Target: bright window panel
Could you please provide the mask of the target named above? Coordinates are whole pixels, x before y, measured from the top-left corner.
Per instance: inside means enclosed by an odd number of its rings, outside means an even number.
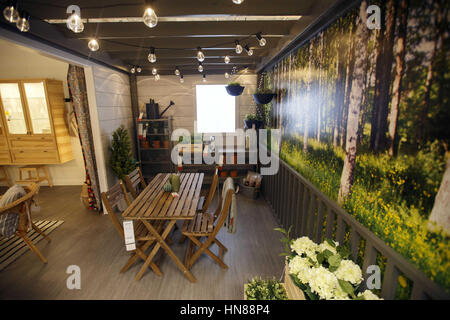
[[[27,134],[27,128],[21,99],[20,95],[20,91],[18,83],[5,83],[0,85],[0,94],[2,101],[3,105],[8,128],[10,134]]]
[[[235,97],[229,95],[224,87],[227,85],[196,85],[197,123],[197,132],[202,133],[220,133],[235,132],[235,116],[236,110],[235,101]]]
[[[38,83],[24,83],[25,93],[29,109],[32,127],[33,133],[36,134],[51,134],[51,127],[50,122],[45,93],[44,85],[43,81]]]

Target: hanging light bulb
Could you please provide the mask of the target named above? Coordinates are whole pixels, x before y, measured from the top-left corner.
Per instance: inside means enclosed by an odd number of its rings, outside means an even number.
[[[244,47],[248,55],[248,56],[252,56],[254,52],[253,53],[253,49],[250,49],[248,44]]]
[[[136,70],[135,66],[134,68],[133,66],[130,70],[131,73],[134,74],[135,74]]]
[[[152,69],[152,74],[155,75],[157,74],[157,69],[155,68]]]
[[[197,53],[197,58],[199,62],[203,62],[205,60],[205,56],[200,47],[198,47],[197,50],[198,50]]]
[[[144,24],[151,28],[155,27],[156,26],[158,22],[158,18],[155,12],[152,8],[148,7],[145,11],[143,16],[143,20]]]
[[[241,54],[243,50],[243,47],[238,43],[240,42],[236,40],[235,42],[236,46],[235,51],[237,54]]]
[[[203,75],[202,79],[203,77],[202,81],[204,82],[207,82],[206,78],[206,74],[203,74]]]
[[[224,59],[224,61],[227,65],[231,60],[230,58],[227,54]]]
[[[180,83],[184,83],[184,79],[183,75],[180,75]]]
[[[176,76],[180,76],[180,71],[178,67],[176,67],[175,70],[175,72],[174,72]]]
[[[224,76],[226,76],[224,77],[228,79],[230,76],[228,72],[225,72]]]
[[[160,80],[160,76],[161,75],[157,74],[155,76],[155,81],[156,81]]]
[[[3,11],[3,15],[6,20],[11,23],[16,23],[19,19],[19,13],[17,7],[17,0],[15,1],[13,0],[9,0],[6,7],[5,7]]]
[[[68,18],[66,24],[68,28],[69,29],[75,33],[81,33],[84,29],[84,25],[80,16],[75,12],[73,12]]]
[[[21,11],[20,14],[19,18],[16,23],[16,25],[19,31],[24,32],[28,32],[30,28],[29,19],[29,14],[24,11]]]
[[[198,70],[199,72],[203,72],[204,69],[201,62],[199,62]]]
[[[153,47],[151,47],[150,50],[150,54],[148,56],[148,60],[152,63],[156,62],[157,58],[156,60],[155,48]]]
[[[259,43],[260,46],[262,47],[266,45],[266,39],[262,37],[261,32],[260,32],[256,34],[256,38],[258,39]]]
[[[244,0],[231,0],[234,2],[232,3],[239,4],[240,4],[244,2]]]
[[[88,44],[89,49],[92,51],[97,51],[99,48],[99,44],[97,40],[95,39],[91,39]]]
[[[136,69],[137,73],[141,73],[142,72],[142,68],[138,66]]]

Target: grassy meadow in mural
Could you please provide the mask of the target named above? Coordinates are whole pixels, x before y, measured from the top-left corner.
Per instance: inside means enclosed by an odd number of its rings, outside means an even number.
[[[390,0],[381,2],[362,2],[362,6],[376,4],[382,9],[381,29],[370,30],[359,17],[360,7],[356,8],[336,21],[303,46],[278,62],[274,67],[262,74],[264,86],[279,94],[268,109],[268,126],[281,128],[283,133],[281,156],[284,160],[331,198],[337,201],[352,215],[435,281],[450,290],[450,257],[449,238],[428,228],[428,221],[445,170],[450,140],[449,67],[448,1],[436,1]]]

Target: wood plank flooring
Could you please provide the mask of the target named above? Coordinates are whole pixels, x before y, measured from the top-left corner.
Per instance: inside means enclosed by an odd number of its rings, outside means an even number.
[[[191,270],[198,282],[190,283],[171,260],[165,257],[160,266],[164,274],[161,278],[148,270],[138,283],[133,279],[143,263],[138,262],[124,274],[118,273],[129,257],[120,238],[108,217],[85,209],[80,200],[80,187],[42,187],[39,196],[41,211],[33,214],[33,219],[40,220],[62,219],[66,222],[51,234],[52,242],[41,241],[38,246],[49,262],[46,266],[31,252],[26,253],[0,273],[0,299],[188,299],[192,300],[215,299],[243,299],[243,284],[252,276],[273,277],[280,278],[283,268],[283,258],[278,255],[284,250],[279,240],[279,233],[272,230],[277,226],[268,205],[261,199],[254,201],[238,195],[237,234],[229,234],[223,228],[217,237],[229,250],[223,259],[230,269],[224,271],[206,255],[202,255]],[[66,286],[67,277],[66,270],[69,265],[78,265],[81,269],[81,290],[69,290]],[[173,250],[180,258],[184,257],[187,241],[183,244],[178,244],[180,233],[178,229],[173,235],[174,241]],[[212,251],[218,253],[218,248],[214,245]]]

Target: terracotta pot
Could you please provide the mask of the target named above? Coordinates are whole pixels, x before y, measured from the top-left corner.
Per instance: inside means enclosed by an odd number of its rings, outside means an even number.
[[[143,140],[142,143],[142,148],[146,149],[150,148],[150,145],[148,141],[147,140]]]
[[[224,170],[226,171],[221,171],[220,173],[220,177],[227,177],[228,175],[228,171]]]
[[[230,177],[237,177],[238,173],[238,171],[236,170],[231,170],[230,173]]]
[[[168,140],[164,140],[166,141],[163,141],[163,148],[164,148],[168,149],[170,144],[169,145],[169,141]]]
[[[161,142],[159,140],[156,140],[152,141],[152,147],[155,148],[160,148],[161,146]]]

